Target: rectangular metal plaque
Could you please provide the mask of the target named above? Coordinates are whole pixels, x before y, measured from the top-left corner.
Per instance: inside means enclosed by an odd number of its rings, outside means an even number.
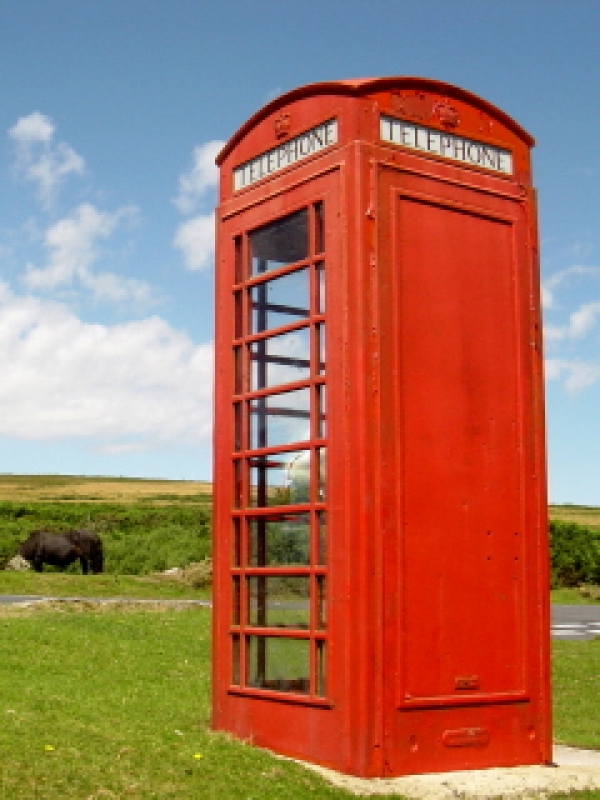
[[[491,145],[457,136],[453,134],[433,129],[402,120],[382,115],[380,119],[380,137],[382,141],[408,148],[423,153],[440,156],[447,159],[509,175],[513,173],[513,161],[511,152]]]
[[[338,125],[336,119],[332,119],[317,126],[291,139],[236,168],[233,173],[234,190],[238,191],[270,175],[288,167],[336,144],[338,140]]]

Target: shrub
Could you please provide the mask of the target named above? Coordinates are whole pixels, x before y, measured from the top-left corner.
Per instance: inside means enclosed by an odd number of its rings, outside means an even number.
[[[553,588],[564,587],[574,587],[584,583],[596,584],[600,582],[600,532],[573,522],[569,522],[558,520],[552,520],[550,524],[551,558],[551,572]]]

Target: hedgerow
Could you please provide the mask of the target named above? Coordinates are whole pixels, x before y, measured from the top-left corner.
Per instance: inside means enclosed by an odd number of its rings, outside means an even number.
[[[576,523],[558,520],[551,520],[550,527],[551,572],[553,588],[566,587],[574,587],[584,583],[600,584],[600,531]]]

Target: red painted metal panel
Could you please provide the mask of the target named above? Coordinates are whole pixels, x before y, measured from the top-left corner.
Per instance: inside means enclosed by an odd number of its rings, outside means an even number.
[[[523,607],[523,473],[521,439],[518,332],[515,296],[515,246],[513,224],[502,218],[493,218],[461,208],[401,196],[398,200],[399,262],[403,264],[399,306],[402,380],[405,387],[402,420],[405,578],[403,584],[403,633],[406,642],[400,701],[407,703],[468,703],[479,697],[524,693],[525,645]],[[464,676],[473,676],[469,687]]]
[[[390,227],[383,234],[382,253],[388,273],[390,340],[396,343],[389,357],[396,385],[393,414],[397,432],[394,456],[398,489],[394,498],[400,523],[386,551],[395,566],[388,570],[386,595],[394,611],[387,625],[387,651],[396,653],[388,669],[388,768],[391,774],[547,761],[550,757],[547,677],[539,673],[539,655],[547,662],[546,616],[539,609],[548,605],[547,589],[540,595],[533,579],[539,572],[547,578],[545,520],[538,505],[543,451],[534,399],[538,388],[539,355],[530,338],[539,314],[531,305],[535,265],[527,211],[522,195],[480,191],[483,187],[440,186],[438,176],[418,177],[388,170],[383,175],[380,208]],[[450,709],[462,707],[462,718],[448,720]],[[482,730],[471,739],[463,731]],[[513,725],[496,729],[505,718]]]

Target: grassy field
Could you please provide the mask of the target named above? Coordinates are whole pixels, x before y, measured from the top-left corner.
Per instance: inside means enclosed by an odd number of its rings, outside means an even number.
[[[553,604],[572,605],[595,605],[598,601],[581,593],[580,589],[574,588],[559,588],[551,591],[551,601]]]
[[[208,589],[198,589],[179,580],[156,576],[136,576],[107,574],[87,575],[52,572],[35,573],[31,571],[23,572],[0,571],[0,594],[40,596],[63,598],[68,597],[108,598],[171,599],[203,599],[208,597],[210,593]]]
[[[10,800],[149,800],[201,800],[205,798],[287,800],[309,798],[349,798],[351,794],[329,785],[311,771],[209,730],[209,611],[201,609],[149,611],[137,608],[115,610],[65,605],[44,610],[2,610],[0,617],[0,797]],[[600,719],[600,640],[579,643],[557,642],[554,648],[556,700],[555,719],[556,739],[563,742],[600,747],[600,737],[594,721]],[[572,794],[581,800],[600,799],[600,791]]]
[[[184,500],[205,504],[210,503],[212,496],[212,485],[207,482],[156,480],[50,475],[0,475],[0,501],[21,502],[57,501],[66,502],[77,502],[132,503],[142,501],[152,503],[160,503]]]
[[[600,507],[579,506],[567,504],[559,506],[553,504],[549,508],[549,518],[569,522],[574,522],[595,529],[600,530]]]
[[[60,501],[118,502],[129,503],[141,501],[159,503],[183,500],[208,504],[212,498],[212,486],[209,482],[197,481],[178,481],[154,479],[118,478],[58,475],[15,475],[5,474],[0,476],[0,500],[13,502]],[[600,507],[568,505],[550,505],[549,518],[576,522],[600,529]]]
[[[555,708],[555,740],[562,743],[576,745],[600,750],[600,637],[586,641],[557,641],[553,643],[553,655],[554,673],[553,677]]]
[[[204,610],[162,611],[78,611],[69,607],[61,611],[6,612],[0,620],[2,635],[0,639],[0,797],[12,800],[104,800],[108,798],[197,800],[201,798],[340,798],[349,796],[346,792],[334,789],[314,774],[209,730],[209,613]]]

